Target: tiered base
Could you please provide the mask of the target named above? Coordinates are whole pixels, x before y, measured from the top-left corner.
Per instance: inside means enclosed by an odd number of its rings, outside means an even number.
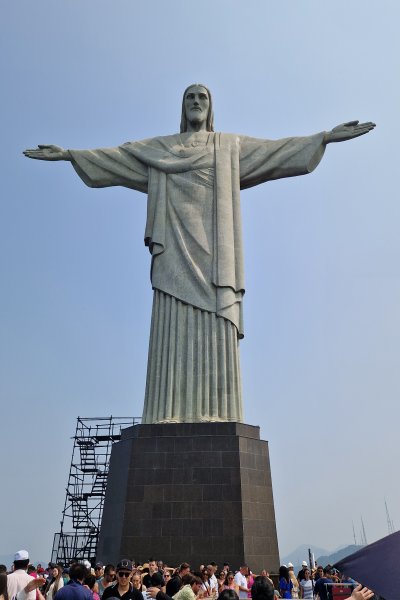
[[[137,425],[123,431],[122,439],[113,446],[97,556],[97,560],[115,563],[124,556],[139,561],[146,561],[151,557],[164,560],[168,565],[176,566],[186,560],[195,569],[213,559],[220,565],[227,561],[234,569],[247,563],[255,573],[264,568],[277,573],[279,561],[268,447],[268,442],[259,440],[259,428],[244,424],[228,423],[196,423]]]

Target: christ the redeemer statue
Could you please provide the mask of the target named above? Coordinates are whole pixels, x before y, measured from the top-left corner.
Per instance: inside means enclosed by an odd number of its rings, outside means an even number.
[[[92,150],[65,150],[55,145],[42,145],[24,152],[27,157],[43,160],[69,160],[80,177],[90,187],[124,186],[148,194],[148,202],[145,241],[152,255],[151,280],[154,293],[143,418],[142,423],[233,421],[243,422],[238,340],[243,337],[242,306],[244,287],[240,202],[240,190],[271,180],[310,173],[319,164],[328,143],[345,141],[367,133],[376,126],[371,122],[360,124],[354,121],[339,125],[329,132],[323,132],[307,137],[293,137],[274,141],[214,132],[211,93],[205,85],[193,84],[186,89],[183,96],[180,134],[129,142],[118,147]]]

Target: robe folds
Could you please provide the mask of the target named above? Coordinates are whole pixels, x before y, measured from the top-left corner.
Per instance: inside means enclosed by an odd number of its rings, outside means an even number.
[[[148,194],[145,242],[152,255],[151,278],[154,297],[143,422],[243,421],[238,342],[243,335],[242,301],[244,292],[244,281],[240,202],[240,190],[271,180],[310,173],[317,166],[324,153],[323,132],[307,137],[295,137],[272,141],[231,134],[201,132],[179,134],[126,143],[118,147],[93,150],[70,150],[71,161],[78,174],[89,187],[125,186]]]

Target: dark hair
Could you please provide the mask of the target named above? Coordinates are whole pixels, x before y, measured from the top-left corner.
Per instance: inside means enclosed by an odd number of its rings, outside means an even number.
[[[0,596],[4,596],[4,600],[8,600],[7,583],[7,573],[5,572],[1,572],[0,575]]]
[[[223,590],[219,595],[217,600],[238,600],[238,595],[235,590],[229,589],[225,589],[227,590]]]
[[[180,572],[188,568],[190,568],[190,565],[188,563],[184,562],[185,563],[181,563],[181,566],[180,564],[178,572]]]
[[[209,109],[207,117],[206,126],[207,131],[214,132],[214,117],[212,103],[212,97],[209,89],[204,85],[199,83],[195,83],[188,86],[183,93],[182,108],[181,118],[180,131],[182,133],[187,131],[187,122],[185,106],[185,100],[188,90],[195,86],[202,87],[206,90],[208,95],[209,101]]]
[[[44,595],[46,595],[52,584],[53,586],[53,599],[59,590],[63,572],[63,566],[62,566],[58,564],[53,564],[52,562],[52,566],[51,569],[57,568],[58,572],[58,573],[56,577],[51,577],[49,576],[46,582],[44,590]]]
[[[22,569],[22,570],[26,570],[29,564],[29,557],[28,559],[22,560],[15,560],[14,563],[15,570]]]
[[[226,575],[224,582],[225,585],[229,585],[228,578],[230,577],[234,577],[234,575],[233,570],[232,572],[231,570],[227,572]]]
[[[192,573],[192,582],[191,580],[190,585],[197,584],[201,585],[203,582],[201,578],[198,573],[194,573],[193,575]]]
[[[86,576],[88,575],[88,571],[86,567],[81,563],[75,563],[73,564],[72,564],[69,570],[69,575],[71,580],[75,580],[81,581],[85,580]]]
[[[165,582],[164,583],[164,578],[161,572],[160,571],[156,571],[152,576],[151,574],[151,586],[153,587],[164,586]]]
[[[182,579],[182,587],[185,585],[190,585],[193,583],[194,579],[194,577],[192,573],[188,573],[184,575]]]
[[[279,578],[284,578],[289,584],[289,571],[287,567],[282,565],[282,566],[279,567]]]
[[[115,566],[113,564],[109,563],[105,566],[104,571],[104,573],[105,575],[110,573],[110,571],[115,571]]]
[[[251,590],[251,594],[252,600],[274,600],[274,590],[269,579],[265,576],[257,576],[254,580]]]
[[[0,573],[7,573],[7,566],[3,564],[0,564]]]
[[[90,590],[93,590],[94,587],[96,582],[96,578],[95,576],[90,574],[90,575],[87,576],[84,581],[84,584],[88,586]]]

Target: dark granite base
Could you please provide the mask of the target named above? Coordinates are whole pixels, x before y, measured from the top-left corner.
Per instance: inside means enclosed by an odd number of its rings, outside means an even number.
[[[185,424],[136,425],[123,431],[122,439],[113,446],[97,556],[97,560],[115,563],[123,556],[146,562],[150,557],[163,560],[173,567],[186,560],[196,569],[202,564],[215,560],[220,566],[226,561],[235,569],[246,562],[255,573],[264,568],[276,573],[279,566],[279,559],[268,448],[268,443],[259,439],[259,428],[239,423],[194,423]]]

